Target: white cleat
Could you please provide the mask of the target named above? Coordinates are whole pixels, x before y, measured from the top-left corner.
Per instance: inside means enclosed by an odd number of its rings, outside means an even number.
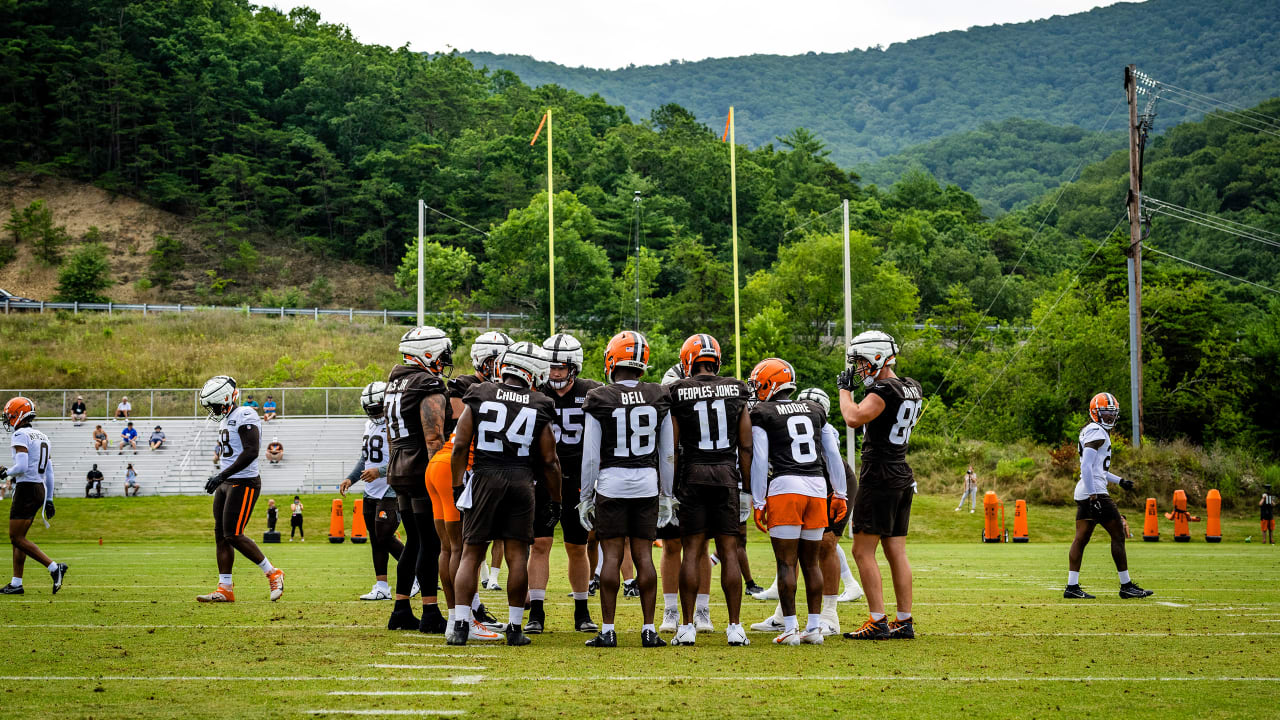
[[[783,630],[779,635],[774,638],[773,643],[776,645],[781,645],[798,646],[801,642],[801,637],[798,630]]]
[[[504,636],[488,628],[477,620],[472,618],[468,634],[468,640],[491,641],[496,641],[503,640]]]
[[[411,597],[419,595],[420,591],[420,586],[418,580],[415,578],[411,589],[410,596]]]
[[[668,632],[676,632],[679,626],[679,610],[676,608],[664,608],[663,620],[659,628],[659,632],[667,633]]]
[[[741,624],[730,624],[727,628],[726,633],[728,645],[737,647],[750,645],[750,639],[748,638],[745,630]]]
[[[864,597],[863,590],[856,580],[846,582],[846,586],[844,590],[837,598],[837,602],[849,602],[856,601]]]
[[[774,582],[766,589],[758,593],[752,595],[755,599],[764,601],[771,600],[775,600],[779,599],[777,587],[777,581],[775,577]]]
[[[820,645],[824,643],[824,634],[821,627],[807,630],[799,634],[799,641],[804,644],[809,644]]]
[[[676,646],[686,645],[690,646],[694,645],[696,641],[697,631],[695,625],[692,624],[680,625],[669,645]]]
[[[779,605],[773,615],[761,622],[753,624],[750,628],[754,631],[767,632],[780,632],[784,627],[783,617]]]
[[[695,608],[694,623],[698,632],[710,632],[714,631],[714,626],[711,620],[710,615],[709,608]]]
[[[839,635],[841,632],[839,620],[838,616],[835,611],[830,611],[822,614],[820,621],[820,625],[823,635]]]
[[[370,592],[360,596],[361,600],[371,601],[386,600],[391,599],[391,595],[387,591],[382,589],[376,582]]]

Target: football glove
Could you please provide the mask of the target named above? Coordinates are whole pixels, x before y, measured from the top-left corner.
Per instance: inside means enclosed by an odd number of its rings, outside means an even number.
[[[55,509],[54,504],[52,500],[47,500],[44,505],[44,513],[45,519],[52,519],[55,513]]]
[[[745,524],[750,516],[752,507],[752,497],[750,493],[740,492],[739,503],[740,510],[739,515],[740,523]]]
[[[832,523],[839,523],[846,515],[848,511],[847,499],[833,496],[830,503],[829,513]]]
[[[754,509],[754,520],[757,527],[761,532],[768,533],[767,524],[767,513],[766,509],[757,508],[759,509]]]
[[[547,514],[547,523],[544,530],[553,531],[555,527],[558,523],[561,517],[562,511],[562,503],[551,501],[549,504]]]
[[[209,494],[213,494],[217,490],[218,486],[222,484],[222,479],[216,475],[209,477],[205,485],[205,491]]]
[[[666,527],[672,524],[675,512],[675,501],[673,497],[667,496],[660,496],[658,514],[657,527],[662,528]]]
[[[838,389],[850,391],[862,384],[860,378],[853,367],[848,367],[837,376],[836,383]]]
[[[579,514],[580,523],[585,530],[589,532],[594,529],[595,511],[595,504],[594,500],[584,500],[577,505],[577,509]]]
[[[1121,488],[1127,491],[1131,491],[1135,489],[1135,485],[1133,481],[1125,478],[1121,478],[1116,482]]]

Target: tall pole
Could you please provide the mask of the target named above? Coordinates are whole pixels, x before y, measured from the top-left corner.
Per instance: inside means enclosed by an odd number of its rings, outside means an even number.
[[[418,202],[418,247],[417,270],[417,326],[424,326],[424,209],[424,201],[420,198]]]
[[[731,173],[731,210],[732,232],[733,277],[734,317],[735,347],[735,377],[742,379],[739,284],[737,208],[736,203],[736,148],[734,118],[734,110],[732,105],[729,109],[729,142]]]
[[[843,219],[843,279],[844,301],[844,338],[846,349],[849,342],[852,338],[851,265],[849,207],[849,199],[844,199],[842,203]],[[846,456],[851,468],[856,471],[856,441],[853,429],[846,427]]]
[[[548,203],[548,245],[549,267],[549,335],[556,334],[554,251],[554,201],[552,154],[553,142],[552,112],[549,107],[546,115],[548,136],[547,149],[547,181]]]
[[[1128,206],[1130,233],[1130,243],[1127,253],[1127,272],[1129,303],[1130,397],[1133,447],[1140,448],[1142,429],[1142,381],[1141,330],[1141,174],[1140,131],[1137,115],[1135,66],[1131,64],[1125,69],[1125,88],[1129,118],[1129,166],[1130,172]]]
[[[636,257],[635,264],[635,325],[634,330],[638,333],[640,330],[640,276],[641,254],[640,236],[641,204],[641,190],[634,191]]]

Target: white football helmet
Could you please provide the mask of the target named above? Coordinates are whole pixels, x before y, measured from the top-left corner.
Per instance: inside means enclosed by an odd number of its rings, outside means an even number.
[[[219,375],[211,378],[204,384],[200,392],[199,402],[207,411],[210,419],[219,421],[228,415],[239,406],[239,391],[235,379],[229,376]]]
[[[384,411],[384,399],[387,383],[380,381],[374,381],[364,387],[361,394],[361,405],[367,415],[372,419],[376,419],[382,416]]]
[[[473,342],[470,349],[470,355],[474,369],[487,380],[497,380],[495,369],[497,359],[513,342],[511,338],[502,332],[494,331],[489,331],[478,336]]]
[[[808,388],[801,391],[797,396],[797,400],[808,400],[816,402],[823,410],[824,414],[829,414],[831,404],[829,395],[823,390],[819,388]]]
[[[685,373],[681,364],[678,363],[667,370],[664,374],[661,380],[662,385],[669,385],[677,381],[686,377]]]
[[[859,334],[850,341],[847,351],[847,364],[855,368],[865,387],[871,387],[875,382],[876,375],[885,367],[895,365],[898,348],[895,340],[888,334],[878,330],[870,330]]]
[[[580,373],[583,365],[584,355],[581,343],[571,335],[564,333],[558,333],[544,340],[542,344],[542,349],[548,352],[550,365],[564,365],[568,367],[568,374],[565,380],[559,381],[548,380],[548,384],[554,389],[562,390]]]
[[[519,342],[512,345],[502,354],[497,363],[498,377],[503,378],[509,375],[518,378],[531,388],[535,388],[546,382],[550,365],[547,352],[533,342]]]
[[[448,377],[452,369],[452,341],[443,330],[430,326],[420,326],[410,330],[402,336],[398,349],[403,354],[404,364],[415,365],[436,375]]]

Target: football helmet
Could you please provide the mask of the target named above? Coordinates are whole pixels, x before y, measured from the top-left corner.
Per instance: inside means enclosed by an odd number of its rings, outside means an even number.
[[[558,381],[548,379],[548,383],[553,389],[560,390],[564,389],[582,370],[584,356],[581,343],[571,335],[564,333],[558,333],[543,341],[542,348],[548,352],[550,364],[554,366],[563,365],[567,367],[569,373],[564,380]]]
[[[895,340],[888,334],[878,330],[870,330],[859,334],[849,342],[847,350],[847,364],[853,367],[865,386],[869,388],[875,383],[876,376],[884,367],[895,365],[898,348]]]
[[[750,374],[747,384],[750,395],[761,401],[768,401],[781,392],[796,389],[795,372],[791,364],[778,358],[769,358],[762,361],[755,366]]]
[[[1089,404],[1089,413],[1090,419],[1108,430],[1112,429],[1118,420],[1120,409],[1118,402],[1112,394],[1105,392],[1094,395]]]
[[[669,368],[664,374],[661,380],[662,385],[669,385],[687,376],[681,364],[677,363]]]
[[[361,405],[367,415],[372,419],[376,419],[382,416],[384,411],[384,407],[383,403],[387,384],[381,381],[374,381],[365,386],[361,393]]]
[[[797,400],[809,400],[815,402],[822,408],[824,413],[829,415],[831,402],[828,394],[823,390],[819,388],[807,388],[799,393],[796,397]]]
[[[474,369],[487,380],[496,380],[497,376],[495,372],[497,359],[506,349],[512,345],[512,339],[504,333],[496,331],[489,331],[478,336],[473,342],[470,349],[470,355]]]
[[[4,407],[4,426],[6,431],[13,432],[25,423],[35,419],[36,413],[33,401],[23,396],[18,396],[9,400]]]
[[[709,362],[714,364],[718,374],[721,363],[721,351],[717,340],[709,334],[701,333],[689,336],[681,347],[679,367],[683,369],[683,376],[688,376],[692,374],[692,366],[699,362]]]
[[[199,402],[208,412],[208,417],[212,420],[220,420],[228,415],[239,406],[239,391],[235,379],[229,376],[219,375],[211,378],[204,384],[200,392]]]
[[[401,338],[399,349],[403,356],[404,365],[416,365],[436,375],[448,377],[452,369],[452,341],[443,330],[430,326],[419,326],[408,331]]]
[[[648,342],[641,333],[633,331],[624,331],[617,334],[609,341],[605,351],[605,372],[608,380],[613,383],[613,373],[618,368],[631,368],[639,370],[643,374],[648,368],[648,362],[650,351]]]
[[[531,342],[519,342],[512,345],[504,351],[497,362],[497,370],[500,378],[511,376],[518,378],[531,388],[535,388],[546,382],[549,369],[548,353],[541,347]]]

